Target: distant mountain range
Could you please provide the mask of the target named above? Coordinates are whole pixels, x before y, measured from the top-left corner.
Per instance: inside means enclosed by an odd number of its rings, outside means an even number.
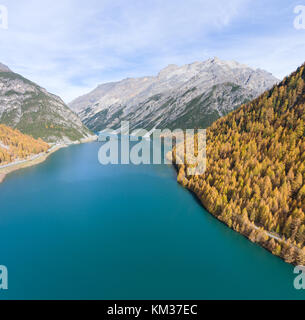
[[[17,74],[11,71],[7,66],[0,64],[0,123],[5,124],[13,128],[19,129],[22,133],[29,134],[35,138],[39,138],[51,143],[68,143],[88,138],[92,134],[82,123],[78,116],[68,108],[60,98],[48,92],[36,84]]]
[[[182,129],[199,127],[206,128],[219,118],[234,110],[244,103],[249,101],[258,96],[279,81],[269,73],[259,69],[255,70],[245,65],[232,61],[223,61],[215,58],[202,62],[196,62],[185,66],[170,65],[164,69],[156,76],[137,78],[130,78],[117,82],[102,84],[90,93],[78,98],[69,104],[70,108],[78,114],[85,125],[93,131],[98,131],[111,128],[116,129],[120,127],[121,121],[129,121],[133,130],[143,128],[149,130],[156,128]]]

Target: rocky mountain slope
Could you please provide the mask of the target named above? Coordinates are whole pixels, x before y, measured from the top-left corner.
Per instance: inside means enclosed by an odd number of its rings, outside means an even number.
[[[36,84],[13,72],[9,68],[0,63],[0,123],[5,124],[13,128],[17,128],[23,133],[28,134],[36,138],[41,138],[48,142],[60,142],[69,143],[90,137],[91,133],[82,123],[78,116],[68,108],[60,98],[48,92]]]
[[[90,93],[75,100],[68,105],[77,112],[82,120],[91,130],[98,131],[108,128],[119,129],[121,121],[130,121],[132,129],[141,128],[150,130],[156,127],[161,128],[184,128],[207,127],[218,118],[229,113],[244,103],[254,98],[274,85],[278,81],[271,74],[259,69],[255,70],[233,61],[221,61],[217,57],[203,62],[196,62],[192,64],[181,66],[171,65],[161,71],[156,77],[130,78],[118,82],[102,84]]]

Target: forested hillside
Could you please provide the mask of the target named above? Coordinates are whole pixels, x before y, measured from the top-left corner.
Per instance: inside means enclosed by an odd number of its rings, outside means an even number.
[[[44,152],[45,152],[51,147],[41,139],[36,140],[30,136],[22,134],[17,130],[13,130],[13,129],[2,124],[0,124],[0,166],[11,162],[18,159],[25,159],[30,156]]]
[[[22,133],[30,135],[37,139],[40,138],[50,143],[60,143],[65,144],[84,140],[90,138],[92,134],[82,123],[76,114],[70,110],[60,98],[48,92],[43,88],[20,75],[13,72],[6,66],[0,65],[0,122],[12,128],[20,130]]]
[[[293,74],[252,102],[244,105],[227,116],[215,122],[207,131],[207,170],[202,176],[187,176],[185,166],[179,166],[179,181],[195,193],[210,212],[230,227],[262,245],[288,262],[298,264],[304,264],[305,224],[305,108],[305,66],[303,65]]]

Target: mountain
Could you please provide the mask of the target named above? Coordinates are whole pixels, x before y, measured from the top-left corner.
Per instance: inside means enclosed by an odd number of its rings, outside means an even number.
[[[255,70],[233,61],[221,61],[217,57],[203,62],[196,62],[192,64],[182,66],[170,65],[161,71],[156,77],[130,78],[117,82],[102,84],[88,94],[78,98],[69,104],[70,108],[77,112],[84,124],[88,126],[91,130],[98,131],[108,128],[119,129],[121,121],[129,121],[132,129],[141,128],[150,130],[155,127],[172,129],[181,128],[207,127],[218,118],[225,115],[273,86],[278,81],[271,74],[259,69]]]
[[[11,70],[5,65],[1,63],[0,64],[0,72],[11,72]]]
[[[31,156],[45,152],[47,152],[50,147],[49,145],[40,139],[37,140],[30,136],[23,134],[19,131],[6,126],[0,123],[0,166],[11,162],[17,160],[25,159]]]
[[[202,203],[212,214],[232,228],[265,247],[273,253],[281,257],[290,263],[305,265],[305,109],[305,64],[298,70],[258,98],[244,105],[237,110],[217,121],[207,130],[207,169],[203,175],[193,176],[187,176],[187,170],[190,166],[179,166],[178,181],[194,192]]]
[[[28,80],[20,75],[13,72],[3,64],[0,64],[0,123],[5,124],[13,128],[17,128],[23,133],[28,134],[36,138],[41,138],[45,141],[55,143],[55,142],[68,143],[88,138],[91,134],[89,130],[84,126],[78,116],[68,108],[60,98],[48,92],[36,84]]]

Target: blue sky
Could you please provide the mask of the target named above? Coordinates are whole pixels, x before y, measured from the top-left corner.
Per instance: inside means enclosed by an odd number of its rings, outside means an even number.
[[[36,82],[53,93],[58,94],[67,102],[89,91],[101,83],[118,80],[123,78],[157,74],[159,70],[170,64],[180,65],[203,60],[216,56],[222,59],[233,60],[272,72],[276,76],[281,78],[293,71],[305,61],[305,30],[295,30],[293,23],[295,18],[294,7],[298,5],[305,5],[305,0],[152,0],[27,0],[0,0],[0,4],[7,6],[9,13],[9,30],[0,29],[0,62],[7,64],[13,70]]]

